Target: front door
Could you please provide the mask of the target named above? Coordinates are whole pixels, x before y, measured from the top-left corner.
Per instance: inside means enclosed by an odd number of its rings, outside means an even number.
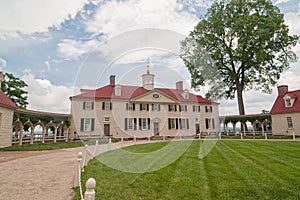
[[[109,136],[110,134],[110,124],[104,124],[104,134],[105,136]]]
[[[154,135],[159,135],[159,123],[158,122],[154,122],[153,124],[154,130]]]

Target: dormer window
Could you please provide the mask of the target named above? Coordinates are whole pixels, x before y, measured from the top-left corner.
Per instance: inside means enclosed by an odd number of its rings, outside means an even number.
[[[283,99],[285,103],[285,107],[292,107],[295,100],[292,96],[286,94],[283,98]]]
[[[290,97],[289,99],[286,99],[285,102],[286,107],[291,107],[292,105]]]

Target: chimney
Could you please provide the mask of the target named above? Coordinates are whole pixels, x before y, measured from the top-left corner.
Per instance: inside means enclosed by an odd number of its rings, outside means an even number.
[[[277,87],[278,92],[278,96],[284,96],[287,91],[288,93],[288,85],[281,85]]]
[[[183,81],[180,81],[176,82],[176,89],[182,91],[183,89]]]
[[[115,75],[111,75],[110,78],[110,86],[115,86]]]

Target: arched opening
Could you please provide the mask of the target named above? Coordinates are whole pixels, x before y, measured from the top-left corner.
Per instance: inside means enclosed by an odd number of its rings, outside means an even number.
[[[43,140],[43,132],[44,128],[42,127],[44,127],[43,123],[39,122],[36,124],[35,124],[34,128],[33,139],[33,143],[41,143]]]
[[[52,121],[46,125],[46,129],[45,133],[44,142],[56,142],[57,132],[57,128],[55,124]]]
[[[252,135],[253,133],[253,125],[250,121],[246,121],[245,126],[246,130],[245,131],[245,135]]]
[[[13,126],[12,141],[12,145],[14,145],[18,144],[22,145],[23,133],[23,126],[22,122],[18,119],[18,120],[14,122]]]

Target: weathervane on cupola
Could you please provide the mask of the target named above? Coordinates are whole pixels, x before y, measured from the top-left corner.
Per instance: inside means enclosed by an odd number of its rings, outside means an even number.
[[[154,88],[154,74],[150,74],[150,59],[148,56],[147,63],[147,70],[146,74],[144,74],[142,75],[142,79],[143,87],[148,90],[153,90]]]

